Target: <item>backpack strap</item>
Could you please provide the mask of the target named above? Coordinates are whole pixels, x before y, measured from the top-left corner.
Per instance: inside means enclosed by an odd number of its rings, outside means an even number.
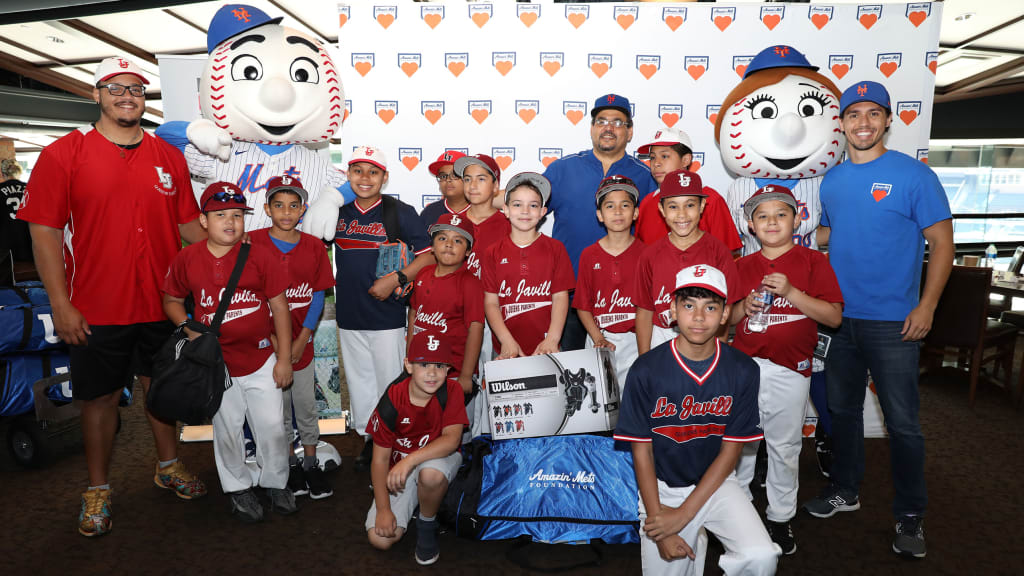
[[[393,243],[397,240],[401,240],[408,245],[411,243],[402,238],[402,231],[399,220],[400,201],[386,194],[382,194],[382,215],[381,219],[387,235],[387,243]]]
[[[393,432],[396,431],[398,415],[397,409],[391,400],[389,394],[391,388],[402,383],[412,375],[403,370],[402,374],[389,384],[385,392],[379,400],[376,409],[380,422]],[[444,385],[435,394],[435,398],[439,402],[442,412],[445,410],[448,398],[447,387],[447,378]]]
[[[251,244],[242,244],[239,251],[236,262],[226,287],[224,291],[214,318],[209,327],[212,332],[217,333],[227,311],[231,300],[237,287],[251,248]]]

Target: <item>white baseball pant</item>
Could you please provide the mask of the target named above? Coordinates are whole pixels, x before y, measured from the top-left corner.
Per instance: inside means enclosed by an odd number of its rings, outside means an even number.
[[[638,356],[638,350],[635,332],[613,333],[602,330],[602,333],[607,341],[611,343],[615,346],[614,352],[616,373],[621,394],[622,389],[625,384],[628,371]],[[593,348],[593,341],[588,333],[586,339],[585,348]]]
[[[283,420],[286,439],[290,446],[293,435],[293,408],[294,406],[295,426],[298,430],[301,444],[305,446],[317,446],[319,439],[318,416],[315,397],[314,362],[310,362],[306,367],[293,373],[293,385],[283,390]]]
[[[272,354],[265,364],[253,374],[231,378],[232,385],[224,391],[220,408],[213,418],[214,454],[219,478],[224,492],[238,492],[252,487],[252,476],[245,462],[245,443],[242,424],[247,420],[257,449],[257,463],[260,469],[257,485],[266,488],[284,488],[287,482],[289,467],[289,448],[282,424],[282,391],[276,387],[273,377],[273,370],[277,357]]]
[[[741,575],[766,576],[775,574],[778,557],[782,552],[771,540],[757,513],[738,485],[735,476],[731,474],[700,509],[695,516],[678,534],[694,551],[697,559],[682,558],[669,562],[662,559],[655,542],[646,536],[642,528],[646,515],[643,502],[639,503],[641,554],[644,576],[694,575],[703,573],[707,538],[699,533],[705,529],[715,534],[725,547],[725,553],[719,558],[719,566],[727,576]],[[664,506],[679,507],[696,487],[673,488],[658,480],[659,502]]]
[[[350,402],[351,428],[361,435],[365,437],[367,424],[381,396],[387,388],[403,371],[403,362],[406,350],[406,328],[400,328],[389,330],[369,330],[361,331],[338,329],[339,339]]]
[[[467,414],[470,424],[469,438],[463,438],[464,442],[483,434],[491,434],[491,426],[485,390],[481,389],[475,398],[466,406]],[[484,386],[486,376],[484,365],[495,357],[492,340],[492,332],[487,322],[485,321],[481,351],[478,362],[478,373],[481,379],[481,386]]]
[[[679,334],[675,326],[668,328],[663,328],[657,325],[653,325],[651,344],[649,349],[653,349],[662,344],[677,337]]]
[[[760,382],[758,406],[768,457],[766,492],[768,503],[765,517],[772,522],[788,522],[796,515],[799,471],[799,457],[802,445],[802,429],[810,384],[810,378],[765,359],[753,357],[760,369]],[[749,499],[753,499],[748,487],[754,475],[756,458],[759,442],[750,442],[745,445],[736,470],[737,480]]]

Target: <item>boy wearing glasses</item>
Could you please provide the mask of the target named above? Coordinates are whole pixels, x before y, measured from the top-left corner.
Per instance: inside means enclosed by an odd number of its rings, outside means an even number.
[[[465,155],[463,152],[446,150],[432,163],[428,167],[429,172],[436,178],[442,199],[427,205],[420,214],[424,227],[428,229],[435,224],[442,215],[453,214],[464,215],[470,205],[464,193],[464,184],[461,176],[454,171],[454,162]]]

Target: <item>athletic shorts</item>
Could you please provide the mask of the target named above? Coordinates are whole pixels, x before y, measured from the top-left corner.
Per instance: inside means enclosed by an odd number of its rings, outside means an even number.
[[[71,346],[69,352],[73,397],[79,400],[92,400],[130,386],[135,375],[152,376],[153,356],[174,331],[174,324],[166,321],[120,325],[90,325],[91,335],[87,335],[88,344],[82,346]]]
[[[415,510],[419,506],[418,491],[418,477],[421,470],[427,468],[434,469],[442,473],[449,483],[458,471],[462,461],[462,456],[460,452],[456,451],[446,457],[428,460],[419,464],[408,476],[403,491],[389,496],[391,509],[396,519],[397,526],[406,530]],[[377,510],[375,500],[368,511],[364,526],[367,531],[371,530],[375,527]]]

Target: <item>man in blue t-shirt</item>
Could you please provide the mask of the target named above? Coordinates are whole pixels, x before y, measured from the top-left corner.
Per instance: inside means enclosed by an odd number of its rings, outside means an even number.
[[[840,125],[847,139],[847,160],[829,171],[821,185],[822,218],[818,233],[819,245],[829,244],[830,262],[836,274],[845,302],[842,324],[832,338],[826,361],[826,378],[833,433],[833,460],[829,487],[804,506],[812,516],[828,518],[837,512],[859,510],[859,488],[864,474],[863,409],[868,368],[875,383],[890,440],[896,531],[893,549],[897,554],[919,558],[926,556],[923,521],[927,500],[924,472],[924,440],[919,427],[918,366],[920,342],[931,329],[934,311],[948,278],[954,257],[953,230],[948,199],[935,173],[916,159],[885,147],[883,140],[893,118],[887,89],[875,82],[858,82],[846,90],[840,98]],[[919,290],[925,240],[929,244],[930,262],[923,290]]]
[[[632,109],[628,98],[614,94],[607,94],[597,99],[591,111],[591,129],[592,149],[566,156],[551,163],[543,174],[551,183],[551,196],[548,207],[555,219],[551,236],[566,247],[574,272],[578,271],[579,259],[583,249],[595,243],[607,233],[597,218],[593,204],[594,196],[603,178],[613,175],[623,175],[633,180],[639,192],[638,202],[658,187],[648,167],[634,157],[626,155],[625,150],[633,135]],[[574,308],[570,308],[561,343],[562,350],[575,350],[584,348],[586,332],[579,321]]]

